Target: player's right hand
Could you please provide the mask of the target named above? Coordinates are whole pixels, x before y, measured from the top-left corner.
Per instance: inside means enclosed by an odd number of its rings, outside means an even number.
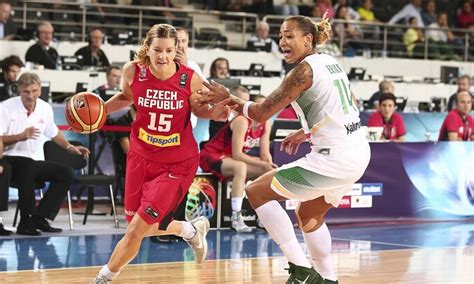
[[[290,155],[293,155],[297,153],[300,145],[303,142],[307,140],[306,134],[305,133],[303,129],[294,132],[288,135],[282,142],[280,149],[280,151],[283,151]]]
[[[22,132],[22,136],[21,134],[22,141],[30,139],[35,139],[39,137],[40,133],[39,129],[38,129],[33,126],[27,128]]]

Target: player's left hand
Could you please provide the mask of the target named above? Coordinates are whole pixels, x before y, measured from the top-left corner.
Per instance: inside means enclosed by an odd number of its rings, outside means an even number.
[[[72,153],[73,154],[81,155],[85,158],[88,158],[90,153],[89,149],[83,146],[76,146],[72,145],[74,146],[68,148],[68,152]]]
[[[229,98],[230,98],[231,95],[224,85],[218,83],[212,80],[209,82],[204,81],[203,84],[209,90],[203,90],[198,92],[201,96],[197,101],[199,104],[216,103],[216,104]]]
[[[224,100],[223,100],[216,104],[209,110],[211,119],[217,121],[221,121],[226,122],[231,112],[236,109],[238,105],[228,106],[227,104],[232,100],[229,98]]]

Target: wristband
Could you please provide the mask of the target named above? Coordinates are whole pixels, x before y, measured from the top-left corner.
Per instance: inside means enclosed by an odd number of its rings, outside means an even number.
[[[243,111],[242,112],[245,117],[250,119],[248,112],[250,105],[254,104],[253,103],[252,101],[248,101],[244,104],[243,109]]]

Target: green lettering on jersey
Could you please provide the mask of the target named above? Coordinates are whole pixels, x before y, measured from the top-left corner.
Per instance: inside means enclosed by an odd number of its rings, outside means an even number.
[[[341,79],[335,79],[337,80],[333,80],[333,85],[337,88],[339,95],[344,114],[348,114],[349,112],[347,104],[351,107],[356,111],[358,111],[353,102],[352,95],[348,87],[345,82]]]

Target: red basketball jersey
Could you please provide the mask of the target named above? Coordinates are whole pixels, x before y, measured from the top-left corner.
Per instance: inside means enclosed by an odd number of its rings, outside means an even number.
[[[232,131],[230,127],[231,122],[227,122],[219,131],[213,138],[206,143],[203,149],[206,153],[222,156],[232,156]],[[248,118],[248,127],[244,139],[244,143],[242,151],[246,153],[251,149],[256,146],[260,145],[260,139],[263,135],[265,131],[265,123],[259,124],[257,128],[253,129],[251,120]]]
[[[131,87],[137,112],[136,119],[132,124],[132,128],[130,136],[131,144],[131,150],[143,156],[144,158],[160,162],[171,163],[179,162],[194,156],[198,155],[198,148],[192,132],[192,128],[190,120],[191,108],[189,101],[191,93],[191,81],[194,71],[183,65],[179,65],[177,72],[169,78],[163,81],[156,78],[148,67],[136,65],[134,77]]]

